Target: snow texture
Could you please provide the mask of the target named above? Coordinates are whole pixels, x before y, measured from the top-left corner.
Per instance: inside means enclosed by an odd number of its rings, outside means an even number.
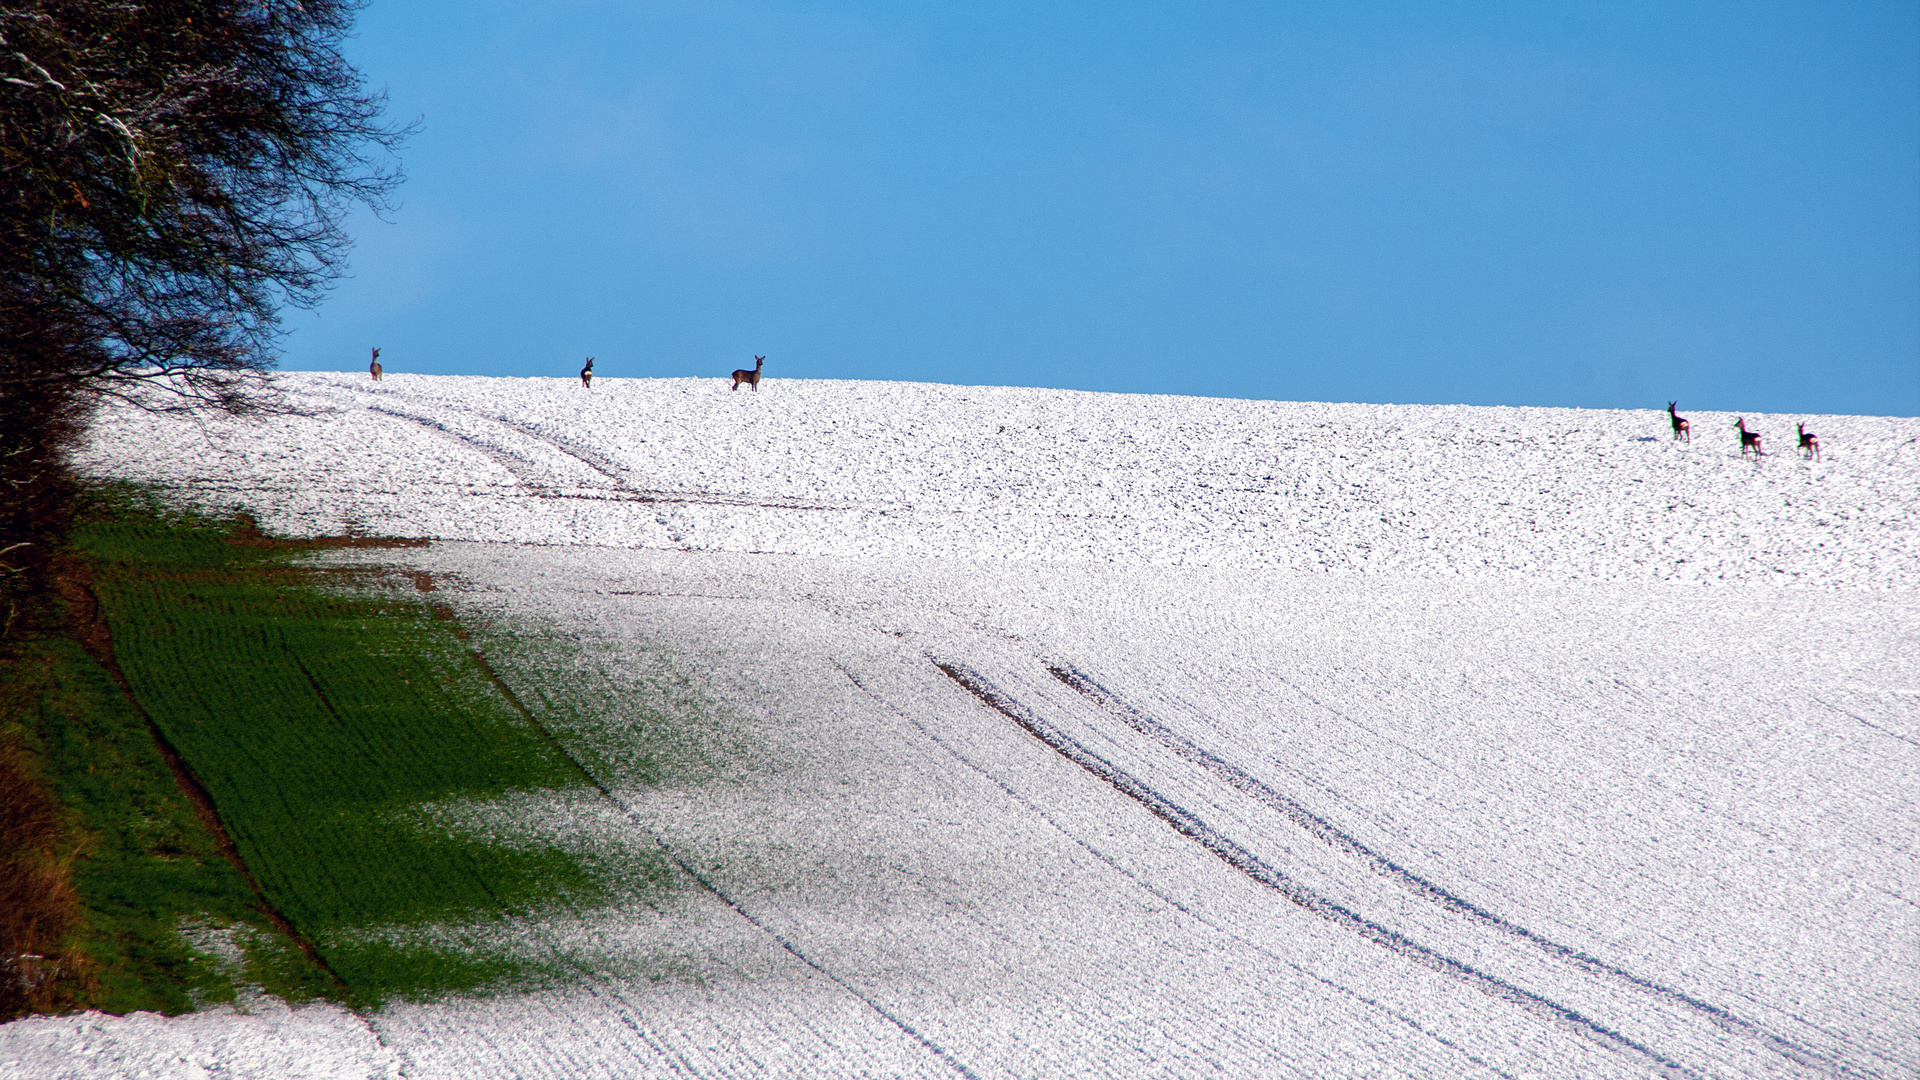
[[[649,785],[629,761],[639,721],[615,707],[564,733],[599,787],[452,809],[588,852],[666,851],[682,883],[669,900],[518,920],[517,945],[581,973],[557,989],[351,1011],[260,1002],[178,1018],[83,1016],[24,1020],[0,1028],[0,1074],[27,1076],[1432,1076],[1547,1077],[1920,1076],[1920,787],[1920,422],[1899,418],[1746,416],[1771,452],[1743,458],[1730,416],[1693,412],[1694,443],[1673,442],[1664,413],[1255,402],[858,382],[625,381],[295,375],[283,382],[315,415],[245,423],[114,412],[102,418],[84,460],[93,472],[161,483],[206,506],[247,507],[271,530],[434,537],[395,556],[445,582],[468,625],[538,626],[571,643],[582,676],[640,684],[667,662],[718,715],[709,772]],[[1799,419],[1821,435],[1822,459],[1801,460],[1789,434]]]

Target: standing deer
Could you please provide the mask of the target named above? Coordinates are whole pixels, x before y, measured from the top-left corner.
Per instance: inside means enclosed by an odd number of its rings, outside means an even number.
[[[1804,421],[1797,425],[1799,440],[1799,448],[1803,455],[1817,460],[1820,456],[1820,449],[1817,437],[1814,433],[1806,431]]]
[[[1740,430],[1741,451],[1744,456],[1750,449],[1757,456],[1762,455],[1761,434],[1756,431],[1751,432],[1746,429],[1744,418],[1740,416],[1734,426]]]
[[[739,385],[743,382],[750,384],[756,392],[765,360],[765,356],[756,356],[756,366],[753,370],[737,369],[732,372],[733,390],[737,390]]]
[[[382,375],[383,368],[379,361],[379,357],[381,352],[380,348],[376,347],[372,349],[372,357],[369,369],[373,381],[379,381]]]
[[[590,389],[592,377],[592,372],[594,361],[593,356],[586,359],[585,365],[580,372],[580,377],[583,385]]]
[[[1674,439],[1690,442],[1690,422],[1685,418],[1679,417],[1676,412],[1677,402],[1670,402],[1668,408]]]

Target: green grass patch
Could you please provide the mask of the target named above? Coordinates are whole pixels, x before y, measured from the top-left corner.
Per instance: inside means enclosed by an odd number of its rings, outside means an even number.
[[[239,872],[220,854],[157,749],[147,725],[108,674],[70,638],[54,634],[37,634],[16,649],[0,669],[0,723],[22,737],[82,841],[70,875],[84,915],[71,946],[85,961],[65,1004],[117,1013],[144,1010],[178,1015],[201,1004],[235,999],[234,971],[194,948],[178,931],[183,917],[230,929],[248,945],[244,977],[294,1001],[325,991],[330,981],[275,929]]]
[[[241,524],[170,512],[123,492],[98,498],[73,535],[113,635],[113,651],[136,697],[205,785],[259,888],[345,985],[318,988],[355,1005],[372,1005],[390,995],[418,997],[543,977],[509,958],[392,941],[393,928],[491,920],[600,903],[605,888],[592,867],[552,846],[469,833],[439,825],[426,807],[582,786],[580,774],[496,691],[448,622],[436,620],[426,604],[402,594],[328,587],[318,572],[292,565],[298,549],[253,542]],[[266,962],[267,974],[291,969]]]

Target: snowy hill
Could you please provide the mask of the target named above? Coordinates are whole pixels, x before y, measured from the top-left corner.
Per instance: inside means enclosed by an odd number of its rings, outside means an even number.
[[[311,415],[248,425],[120,412],[104,418],[84,459],[94,472],[166,483],[207,505],[247,506],[274,530],[432,536],[406,563],[453,583],[463,622],[539,628],[567,649],[507,675],[554,697],[610,686],[566,733],[606,793],[534,793],[499,804],[445,809],[465,823],[599,851],[668,850],[689,879],[677,900],[448,930],[567,962],[580,978],[556,989],[348,1013],[331,1007],[219,1010],[178,1019],[45,1018],[0,1027],[0,1066],[36,1075],[619,1076],[1920,1076],[1920,808],[1920,420],[1747,415],[1772,452],[1743,459],[1729,416],[1693,411],[1694,443],[1672,443],[1661,412],[1293,404],[874,383],[768,381],[757,394],[714,380],[574,381],[296,375],[285,382]],[[644,718],[621,702],[671,675],[711,701],[725,766],[703,783],[647,784],[622,756]],[[1821,434],[1821,461],[1794,455],[1797,420]]]
[[[1304,404],[893,383],[770,380],[762,392],[729,391],[725,380],[552,380],[304,374],[283,379],[316,419],[186,424],[121,412],[102,425],[89,460],[95,469],[186,486],[212,500],[245,498],[279,528],[333,533],[349,522],[376,532],[453,539],[825,555],[1013,559],[1473,574],[1512,570],[1564,580],[1788,581],[1888,589],[1920,586],[1920,423],[1910,419],[1748,416],[1771,450],[1765,459],[1742,458],[1732,416],[1696,413],[1692,445],[1672,443],[1664,413],[1510,408]],[[1803,463],[1794,450],[1793,424],[1803,420],[1823,438],[1823,460]]]

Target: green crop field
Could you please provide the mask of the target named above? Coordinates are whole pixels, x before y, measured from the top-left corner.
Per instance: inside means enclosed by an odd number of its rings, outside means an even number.
[[[244,927],[250,958],[246,978],[283,993],[320,992],[359,1007],[392,995],[421,996],[557,977],[497,951],[443,944],[449,935],[406,933],[408,929],[454,928],[600,903],[614,874],[622,891],[666,888],[665,862],[630,863],[610,870],[541,843],[466,832],[435,817],[433,807],[499,799],[515,793],[584,788],[582,773],[496,687],[450,623],[416,598],[393,590],[345,588],[293,563],[299,548],[250,542],[239,523],[170,512],[123,491],[101,499],[74,536],[112,634],[112,650],[136,698],[206,788],[261,894],[311,947],[326,971],[312,970],[234,897],[248,890],[228,864],[197,848],[190,857],[223,899],[201,904],[188,888],[158,906],[178,919]],[[150,887],[105,865],[91,867],[90,909],[104,890]],[[94,674],[96,698],[115,697],[104,673]],[[179,801],[149,774],[155,797]],[[111,801],[111,795],[76,793],[85,802]],[[58,769],[70,784],[78,758]]]
[[[147,725],[108,674],[71,639],[41,637],[14,655],[0,684],[0,705],[7,727],[30,746],[82,844],[72,864],[73,885],[86,910],[75,945],[89,977],[71,1002],[115,1013],[143,1010],[177,1014],[204,1003],[234,1000],[237,978],[294,1001],[329,991],[325,978],[259,910],[256,896],[201,825],[159,752]],[[180,931],[183,914],[201,924],[223,928],[246,949],[244,970],[232,971],[193,948]]]

